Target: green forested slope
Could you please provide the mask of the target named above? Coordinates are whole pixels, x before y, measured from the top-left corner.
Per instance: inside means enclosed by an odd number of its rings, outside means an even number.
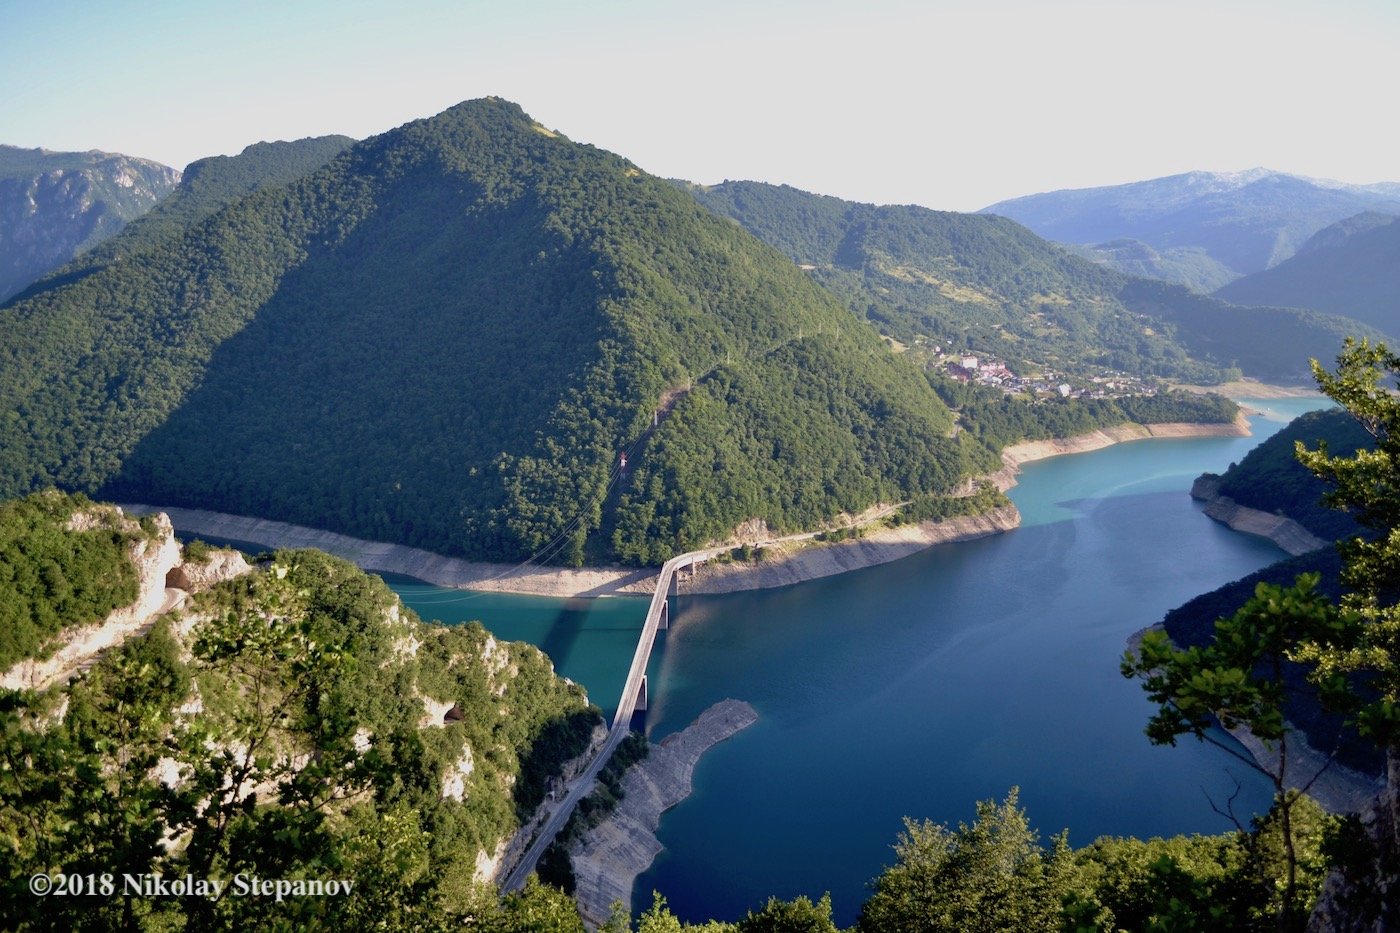
[[[303,177],[322,167],[355,142],[348,136],[330,135],[290,141],[260,142],[248,146],[235,156],[214,156],[192,162],[185,170],[180,184],[170,197],[133,226],[146,237],[181,231],[203,218],[255,191],[286,185]],[[121,241],[129,247],[135,241],[133,237]]]
[[[133,603],[138,593],[137,576],[127,553],[129,546],[143,536],[138,523],[121,521],[112,510],[94,510],[85,498],[51,492],[0,504],[0,672],[23,658],[43,656],[53,636],[64,628],[100,622],[114,609]],[[82,531],[71,527],[69,521],[79,512],[94,519]]]
[[[755,182],[729,182],[711,187],[684,185],[706,207],[734,220],[799,263],[813,267],[809,274],[843,298],[855,313],[902,340],[921,333],[1007,359],[1014,369],[1046,365],[1070,371],[1104,367],[1212,383],[1236,368],[1265,380],[1305,381],[1308,355],[1331,359],[1347,333],[1375,333],[1345,318],[1273,308],[1240,308],[1195,294],[1183,287],[1125,276],[1077,256],[1003,217],[938,212],[912,206],[873,206]]]
[[[944,489],[958,481],[964,454],[948,435],[952,418],[918,371],[886,353],[879,340],[783,257],[619,157],[568,141],[538,126],[515,105],[490,99],[470,102],[355,145],[321,169],[284,187],[265,188],[194,223],[180,236],[60,283],[0,310],[0,493],[15,494],[53,482],[75,489],[273,517],[480,557],[517,558],[550,545],[553,559],[660,556],[757,516],[786,529],[876,500]],[[632,472],[612,482],[621,450],[632,450]],[[658,430],[645,435],[664,396],[673,406]]]
[[[1144,279],[1125,277],[1116,295],[1125,305],[1166,323],[1193,355],[1267,382],[1295,385],[1312,385],[1307,359],[1334,360],[1347,336],[1384,340],[1383,333],[1353,318],[1286,307],[1239,306],[1194,293],[1181,286]]]
[[[354,141],[347,136],[327,136],[287,142],[265,142],[249,145],[238,156],[216,156],[198,160],[187,167],[172,193],[127,226],[122,236],[108,239],[24,290],[23,298],[70,283],[80,277],[124,261],[135,262],[138,255],[176,239],[200,220],[256,191],[286,185],[322,167]]]
[[[1116,277],[1046,241],[1007,218],[933,211],[913,206],[874,206],[809,194],[796,189],[749,182],[729,182],[709,188],[689,188],[706,207],[730,217],[801,264],[813,266],[812,275],[847,300],[856,313],[903,340],[921,333],[1006,358],[1016,369],[1039,363],[1071,371],[1099,367],[1207,380],[1217,377],[1214,368],[1194,363],[1178,342],[1158,332],[1110,298]]]

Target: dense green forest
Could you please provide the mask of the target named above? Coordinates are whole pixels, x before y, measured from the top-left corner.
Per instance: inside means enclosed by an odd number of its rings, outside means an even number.
[[[1015,372],[1045,366],[1075,372],[1101,367],[1213,383],[1220,371],[1192,360],[1179,343],[1112,299],[1113,276],[1003,217],[940,212],[912,206],[874,206],[806,193],[790,187],[747,182],[729,182],[713,187],[687,186],[693,195],[710,209],[731,218],[802,265],[811,267],[812,276],[844,299],[859,317],[873,321],[881,330],[908,342],[919,333],[949,344],[1004,358]]]
[[[548,660],[532,646],[496,643],[480,625],[424,625],[376,578],[318,551],[284,551],[261,556],[253,572],[214,585],[140,635],[104,653],[89,670],[44,691],[0,691],[0,902],[0,923],[8,928],[180,930],[267,927],[409,930],[580,931],[583,925],[568,895],[533,881],[521,892],[502,897],[492,886],[471,881],[479,858],[540,804],[548,778],[584,748],[601,718],[577,687],[554,676]],[[1164,839],[1104,838],[1072,851],[1062,835],[1042,840],[1012,791],[1004,801],[978,803],[973,822],[953,827],[909,820],[861,910],[854,930],[1108,931],[1162,929],[1263,930],[1276,928],[1282,880],[1282,843],[1276,813],[1237,833]],[[291,880],[338,878],[354,882],[352,893],[337,897],[147,897],[121,887],[84,897],[34,897],[28,881],[34,873],[101,878],[103,873],[229,879],[238,873]],[[66,516],[95,508],[80,498],[44,494],[4,506],[7,529],[25,517],[10,539],[23,554],[52,550],[55,537],[127,561],[130,538],[66,529]],[[637,931],[835,932],[830,900],[799,897],[755,906],[738,922],[681,923],[659,900],[635,921]],[[1300,799],[1291,809],[1300,910],[1305,913],[1353,826]],[[617,796],[622,770],[646,748],[639,740],[613,765],[595,809]],[[444,720],[425,718],[425,697],[456,711]],[[603,929],[621,933],[635,924],[621,908]],[[190,547],[184,558],[208,560],[210,549]]]
[[[1290,308],[1239,306],[1196,294],[1181,286],[1147,280],[1125,277],[1117,295],[1126,306],[1166,322],[1191,354],[1266,382],[1296,385],[1310,384],[1312,379],[1305,363],[1310,357],[1326,361],[1335,359],[1348,335],[1380,341],[1384,335],[1378,330],[1353,318]]]
[[[127,226],[120,238],[109,240],[87,252],[49,278],[38,282],[25,292],[26,297],[120,262],[135,262],[140,253],[178,238],[196,223],[256,191],[284,186],[320,168],[354,142],[347,136],[326,136],[287,142],[263,142],[248,146],[237,156],[216,156],[198,160],[186,167],[174,191]]]
[[[857,315],[906,342],[918,334],[1005,359],[1015,372],[1049,366],[1071,373],[1100,367],[1212,384],[1238,371],[1266,380],[1297,382],[1307,379],[1306,357],[1333,358],[1346,334],[1375,335],[1349,319],[1284,309],[1238,308],[1178,286],[1122,275],[1044,240],[1006,217],[939,212],[913,206],[873,206],[762,183],[728,182],[715,186],[682,185],[708,208],[735,221],[810,270],[810,275],[841,297]]]
[[[249,147],[241,156],[196,162],[180,190],[143,221],[0,309],[0,493],[13,496],[52,485],[110,497],[263,516],[477,558],[649,563],[725,536],[752,517],[779,532],[801,530],[884,501],[932,500],[991,468],[1002,444],[1133,420],[1227,420],[1226,404],[1163,396],[1056,406],[976,395],[958,402],[958,425],[945,403],[954,393],[887,348],[807,273],[678,189],[609,154],[548,132],[511,103],[477,100],[354,145],[341,136]],[[1006,220],[927,213],[937,224],[870,219],[871,243],[909,256],[955,253],[971,269],[937,287],[905,275],[962,316],[974,284],[992,306],[1022,308],[1071,297],[1041,337],[1105,365],[1141,366],[1208,378],[1176,345],[1120,310],[1104,314],[1094,266],[1075,261]],[[822,208],[783,226],[794,250],[829,249],[837,266],[856,241],[835,242],[837,200],[802,197]],[[1120,329],[1132,358],[1101,353]]]
[[[46,691],[0,692],[0,927],[43,929],[248,929],[279,925],[365,929],[386,921],[403,930],[438,925],[496,903],[495,890],[472,882],[480,852],[489,853],[535,809],[563,762],[582,753],[601,717],[578,686],[556,677],[546,656],[530,645],[496,643],[478,623],[452,627],[422,624],[379,579],[314,550],[269,554],[253,573],[217,584],[142,635],[104,653],[90,670]],[[112,897],[32,897],[26,879],[33,873],[138,873],[230,878],[240,872],[270,878],[345,878],[355,881],[353,898],[151,898],[117,891]],[[48,548],[55,531],[48,524],[20,537],[20,547]],[[460,718],[426,720],[425,697],[458,710]],[[42,496],[19,504],[22,509],[57,509],[59,499]],[[126,560],[123,540],[102,544],[109,558]],[[90,532],[67,532],[67,538],[81,548]]]
[[[1203,294],[1208,294],[1236,278],[1237,274],[1200,247],[1170,247],[1159,249],[1135,238],[1118,238],[1091,245],[1060,243],[1067,249],[1092,261],[1103,264],[1127,275],[1157,279],[1181,285]]]
[[[962,383],[930,373],[930,381],[944,402],[958,414],[959,424],[969,433],[978,438],[989,451],[997,451],[1018,441],[1069,437],[1125,422],[1148,424],[1179,422],[1204,423],[1227,423],[1233,421],[1239,410],[1236,404],[1218,395],[1166,392],[1151,396],[1128,396],[1120,398],[1058,398],[1031,400],[1008,394],[994,387]]]

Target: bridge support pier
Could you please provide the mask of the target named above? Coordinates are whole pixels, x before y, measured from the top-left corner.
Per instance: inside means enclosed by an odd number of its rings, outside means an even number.
[[[665,600],[662,604],[659,616],[658,626],[658,630],[667,630],[669,627],[669,600]]]
[[[645,674],[642,678],[638,693],[638,698],[634,710],[640,712],[645,712],[648,708],[648,679]]]

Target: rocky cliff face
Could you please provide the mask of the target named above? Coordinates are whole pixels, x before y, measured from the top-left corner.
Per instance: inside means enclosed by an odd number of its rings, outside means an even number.
[[[101,152],[63,153],[0,146],[0,302],[72,258],[78,253],[119,232],[129,222],[143,214],[174,189],[180,178],[180,171],[148,160]]]

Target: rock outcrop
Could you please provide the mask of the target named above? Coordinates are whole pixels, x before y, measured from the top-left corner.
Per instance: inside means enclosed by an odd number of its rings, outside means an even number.
[[[251,570],[242,553],[231,549],[211,550],[202,560],[188,560],[174,567],[167,576],[167,586],[181,589],[190,593],[200,592],[220,583],[247,573]]]
[[[537,808],[529,820],[518,828],[509,838],[501,841],[492,853],[482,851],[478,853],[475,876],[477,880],[501,882],[525,854],[531,843],[543,824],[549,819],[558,805],[557,801],[547,798]],[[566,785],[585,771],[607,739],[608,729],[601,721],[595,728],[587,748],[576,757],[565,762],[557,778],[559,783]]]
[[[586,833],[569,850],[576,880],[576,896],[582,915],[594,925],[606,921],[613,901],[630,904],[635,878],[648,868],[662,847],[655,835],[662,813],[690,795],[694,767],[705,751],[754,723],[758,717],[752,705],[729,698],[709,708],[688,727],[652,746],[647,757],[628,769],[622,784],[624,795],[614,812]]]
[[[0,146],[0,302],[21,290],[35,280],[73,258],[78,253],[119,232],[126,223],[142,215],[175,188],[181,172],[148,160],[103,152],[68,153]]]
[[[1349,844],[1351,857],[1346,868],[1334,869],[1326,879],[1307,926],[1308,933],[1386,933],[1400,929],[1400,782],[1400,758],[1393,751],[1389,757],[1390,785],[1359,812],[1360,836]]]
[[[1325,546],[1329,543],[1313,534],[1293,519],[1240,505],[1231,498],[1220,493],[1220,479],[1209,474],[1197,478],[1191,489],[1191,497],[1206,503],[1204,511],[1207,516],[1241,532],[1267,538],[1291,555],[1297,556]]]

